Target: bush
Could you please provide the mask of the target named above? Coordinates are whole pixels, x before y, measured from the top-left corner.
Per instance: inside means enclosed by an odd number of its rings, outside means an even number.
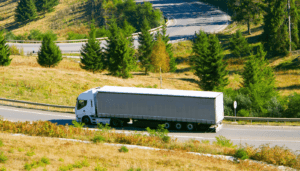
[[[9,149],[8,153],[9,152],[10,153],[14,153],[14,149],[13,148]]]
[[[8,40],[17,40],[15,38],[16,36],[12,33],[14,32],[9,31],[11,32],[6,33],[5,37],[7,41]]]
[[[106,140],[103,136],[99,135],[95,135],[92,139],[93,142],[96,143],[100,143],[105,141]]]
[[[5,163],[8,159],[8,157],[3,154],[5,152],[1,151],[0,154],[0,163]]]
[[[73,31],[67,33],[68,35],[67,40],[72,40],[83,39],[87,39],[87,35],[85,34],[74,33]]]
[[[99,129],[103,132],[108,132],[111,128],[107,123],[104,127],[103,124],[99,123],[97,125],[98,129]]]
[[[0,147],[4,146],[3,141],[4,140],[0,139]]]
[[[41,30],[36,29],[32,29],[31,31],[30,29],[30,33],[28,37],[29,40],[40,40],[40,42],[43,38],[43,34],[39,31]]]
[[[73,170],[73,166],[74,165],[70,164],[65,166],[60,166],[59,169],[59,171],[66,171]]]
[[[243,109],[242,109],[237,112],[237,116],[245,117],[249,117],[250,111]]]
[[[20,152],[24,151],[24,149],[22,148],[18,148],[19,153]]]
[[[242,160],[248,159],[249,157],[246,150],[242,148],[241,148],[237,150],[234,157],[238,158]]]
[[[300,94],[294,93],[294,94],[288,97],[288,101],[289,101],[287,106],[288,106],[287,110],[284,112],[284,116],[288,118],[300,118]]]
[[[223,98],[224,110],[224,115],[227,116],[232,116],[234,115],[233,106],[233,101],[231,97],[225,94],[224,94]]]
[[[278,99],[276,96],[272,98],[267,104],[267,117],[283,117],[284,113],[284,109],[283,104],[284,102],[278,100]]]
[[[79,123],[75,120],[72,120],[72,125],[73,123],[74,127],[81,128],[83,128],[85,124],[86,123]]]
[[[20,34],[15,36],[15,40],[28,40],[28,33],[23,33],[25,34]]]
[[[108,170],[104,167],[102,167],[98,164],[95,168],[94,171],[106,171]]]
[[[64,159],[60,158],[59,157],[59,161],[64,162]]]
[[[98,38],[107,37],[109,33],[109,31],[105,29],[104,25],[103,27],[99,28],[96,29],[96,38]]]
[[[20,55],[24,56],[24,49],[22,48],[19,49],[19,48],[16,47],[18,46],[12,45],[10,47],[10,54],[13,55]]]
[[[127,153],[129,151],[127,147],[126,146],[122,146],[119,150],[119,152],[122,152]]]
[[[215,143],[214,141],[213,144],[218,145],[224,147],[235,148],[238,146],[234,145],[233,146],[233,142],[231,140],[227,139],[223,136],[220,135],[219,137],[215,137],[216,139]]]
[[[166,135],[168,135],[168,130],[164,128],[164,124],[159,124],[156,130],[154,128],[153,130],[148,127],[146,129],[149,134],[149,136],[153,136],[158,137],[163,141],[167,143],[168,142],[170,141],[170,137]]]
[[[6,171],[6,169],[3,165],[0,169],[0,171]]]
[[[27,152],[26,154],[27,156],[31,156],[35,155],[34,151],[30,151],[32,152]]]
[[[242,109],[246,110],[250,110],[252,104],[251,100],[247,95],[240,93],[236,96],[235,100],[237,101],[237,107],[236,111],[238,114],[238,111]]]

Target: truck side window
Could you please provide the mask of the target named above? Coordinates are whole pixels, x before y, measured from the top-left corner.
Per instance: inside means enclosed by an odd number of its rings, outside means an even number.
[[[77,103],[77,110],[80,110],[81,109],[87,105],[87,100],[78,100]]]

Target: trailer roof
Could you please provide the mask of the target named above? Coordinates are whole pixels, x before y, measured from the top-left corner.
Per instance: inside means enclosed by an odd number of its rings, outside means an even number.
[[[174,90],[164,89],[144,88],[129,87],[109,86],[104,86],[99,89],[99,92],[105,92],[124,93],[143,94],[161,95],[180,96],[196,97],[209,98],[214,98],[223,93],[221,92],[201,91],[181,90]]]

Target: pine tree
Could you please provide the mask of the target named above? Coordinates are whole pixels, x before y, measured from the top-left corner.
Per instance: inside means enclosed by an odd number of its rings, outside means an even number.
[[[143,26],[142,24],[141,32],[139,35],[139,40],[138,38],[139,46],[138,50],[139,56],[139,60],[141,63],[142,67],[146,68],[145,69],[145,75],[147,75],[148,71],[151,67],[151,62],[150,57],[152,52],[152,48],[154,40],[153,35],[147,30],[150,30],[149,24],[146,18],[143,21]]]
[[[37,61],[39,64],[40,65],[44,67],[52,67],[57,66],[62,59],[62,55],[61,51],[58,46],[54,44],[53,38],[54,37],[49,34],[45,34],[43,38],[42,44],[40,49],[38,52],[38,56]]]
[[[250,55],[248,60],[245,65],[244,70],[242,74],[243,80],[244,80],[242,84],[246,93],[250,98],[252,102],[253,106],[252,107],[260,111],[264,111],[264,106],[267,102],[271,100],[272,97],[276,96],[275,82],[275,78],[274,73],[271,67],[268,66],[268,61],[264,59],[266,54],[263,49],[263,45],[258,46],[257,54],[255,55]]]
[[[289,49],[289,37],[287,23],[287,14],[286,5],[287,7],[286,1],[278,0],[268,0],[268,2],[266,10],[266,14],[264,17],[264,25],[263,29],[262,40],[264,44],[265,49],[273,55],[276,55],[287,54]]]
[[[10,55],[10,49],[8,45],[6,44],[6,40],[2,30],[1,32],[0,30],[0,66],[6,66],[10,65],[10,64],[12,60],[10,57],[9,59]]]
[[[152,52],[150,57],[151,61],[152,66],[153,64],[154,72],[160,72],[160,68],[162,72],[167,72],[170,70],[169,63],[169,55],[166,49],[165,43],[163,41],[161,37],[162,36],[158,36],[158,38],[155,42],[153,46]]]
[[[263,9],[261,7],[260,2],[257,2],[257,0],[228,0],[228,6],[234,13],[233,17],[232,18],[236,21],[243,23],[246,23],[248,28],[248,34],[251,34],[251,24],[252,22],[257,23],[260,21],[261,21],[261,14],[263,13]]]
[[[250,47],[247,41],[243,36],[240,30],[237,30],[235,34],[234,33],[230,39],[230,43],[229,47],[232,52],[236,57],[240,57],[245,56],[250,53]]]
[[[173,57],[172,44],[170,43],[168,43],[170,39],[169,40],[169,35],[166,34],[167,29],[166,25],[163,25],[162,30],[163,31],[159,34],[156,34],[156,40],[160,35],[162,39],[162,40],[165,44],[168,55],[169,53],[169,57],[170,61],[169,59],[170,72],[175,72],[177,69],[176,64],[177,66],[176,62],[176,58]]]
[[[55,6],[59,4],[59,1],[57,0],[35,0],[35,5],[37,9],[38,13],[39,12],[43,11],[44,13],[53,11]]]
[[[36,8],[33,0],[20,0],[17,7],[15,11],[15,20],[18,22],[27,22],[33,20],[37,17],[37,10]]]
[[[104,69],[104,56],[101,50],[100,45],[101,44],[100,42],[96,40],[95,35],[96,31],[94,23],[94,21],[91,25],[91,29],[89,35],[88,42],[84,45],[83,45],[81,50],[80,52],[82,57],[81,60],[80,66],[81,68],[86,70],[91,71],[94,73],[97,71],[100,71]]]
[[[290,0],[290,8],[291,22],[292,24],[291,29],[292,45],[292,50],[296,50],[296,49],[300,48],[299,34],[299,30],[298,25],[299,21],[298,21],[299,19],[298,10],[295,3],[295,0]]]
[[[209,79],[208,80],[205,84],[206,84],[207,90],[222,91],[226,85],[227,86],[229,84],[227,76],[228,75],[228,71],[226,71],[227,64],[223,62],[224,54],[223,56],[223,51],[222,47],[218,38],[215,34],[211,34],[208,38],[209,39],[208,54],[209,63],[208,63],[210,70],[211,71],[205,74],[207,74]]]
[[[213,34],[207,36],[205,32],[201,31],[197,35],[193,44],[193,49],[194,55],[191,61],[192,63],[192,67],[195,71],[195,75],[200,78],[200,86],[203,90],[207,91],[211,91],[222,90],[228,83],[228,78],[226,78],[228,72],[225,71],[227,65],[223,64],[223,58],[222,49],[217,36]]]
[[[107,61],[108,61],[106,65],[108,67],[108,71],[113,75],[117,76],[121,76],[122,78],[126,78],[131,77],[130,71],[134,68],[134,66],[136,63],[134,56],[135,51],[134,50],[133,44],[133,40],[131,37],[127,37],[125,36],[130,34],[123,30],[129,30],[127,29],[129,28],[120,29],[114,21],[110,26],[109,30],[110,32],[107,42],[107,50],[106,48],[107,54]]]
[[[195,31],[195,41],[194,39],[192,50],[193,48],[193,55],[190,60],[190,64],[192,68],[195,72],[194,75],[198,76],[201,79],[199,80],[204,80],[206,75],[204,73],[208,68],[207,69],[206,63],[208,63],[208,61],[206,61],[208,58],[208,46],[209,46],[207,34],[203,31],[199,31],[199,33],[196,33]]]

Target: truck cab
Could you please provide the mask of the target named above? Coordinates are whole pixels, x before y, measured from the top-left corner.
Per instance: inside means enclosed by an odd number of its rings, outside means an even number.
[[[101,123],[105,124],[107,123],[109,124],[110,119],[104,119],[98,118],[97,120],[97,115],[96,96],[100,87],[98,87],[86,91],[82,93],[77,97],[75,109],[76,119],[77,122],[82,122],[86,124],[94,124]]]

